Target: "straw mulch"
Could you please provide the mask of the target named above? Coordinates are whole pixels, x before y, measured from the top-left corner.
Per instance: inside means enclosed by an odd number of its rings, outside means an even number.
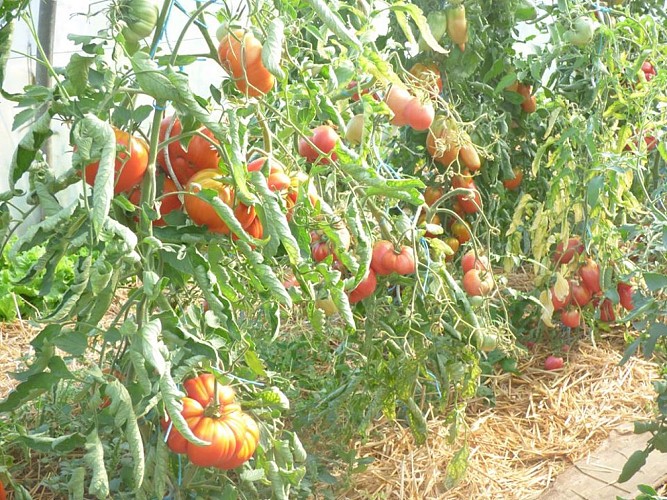
[[[519,365],[521,376],[500,373],[491,382],[496,395],[496,407],[488,409],[475,404],[467,419],[470,458],[466,476],[455,488],[445,491],[444,484],[446,467],[457,447],[452,447],[446,440],[447,425],[436,417],[429,422],[429,438],[424,446],[416,446],[409,430],[397,424],[383,422],[376,427],[374,435],[382,435],[382,440],[356,445],[359,456],[376,458],[366,471],[353,477],[353,484],[343,497],[351,499],[381,498],[386,499],[533,499],[538,497],[566,467],[595,450],[613,429],[650,416],[654,393],[650,382],[656,375],[654,365],[641,359],[633,359],[623,366],[618,365],[623,347],[603,340],[594,347],[584,342],[572,352],[563,369],[552,372],[543,370],[543,362],[548,353],[544,346]]]
[[[0,322],[0,399],[4,399],[7,395],[16,385],[16,380],[11,377],[11,373],[21,371],[24,365],[23,361],[30,348],[29,344],[36,334],[36,330],[29,325],[27,321],[22,321],[18,320],[10,323],[4,323]]]

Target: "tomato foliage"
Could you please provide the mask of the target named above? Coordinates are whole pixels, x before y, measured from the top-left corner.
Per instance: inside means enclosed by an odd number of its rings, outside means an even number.
[[[56,305],[36,320],[43,326],[32,343],[35,355],[0,410],[18,414],[35,401],[48,402],[40,429],[21,434],[17,448],[73,456],[58,493],[102,497],[132,493],[160,497],[173,493],[214,497],[284,498],[313,492],[323,460],[309,462],[299,437],[316,429],[336,443],[337,459],[350,455],[345,443],[368,432],[381,416],[406,423],[420,443],[426,439],[426,413],[446,414],[450,441],[457,444],[467,402],[478,393],[487,350],[511,354],[517,323],[512,312],[531,303],[549,328],[553,311],[562,309],[568,325],[615,320],[619,302],[646,330],[635,346],[664,342],[659,297],[664,289],[664,252],[657,272],[649,260],[632,261],[642,251],[659,253],[652,235],[664,234],[664,109],[656,105],[665,86],[664,17],[650,2],[592,12],[575,1],[536,6],[525,0],[452,2],[443,10],[441,1],[348,2],[298,1],[248,2],[237,13],[214,2],[198,3],[169,54],[158,49],[172,13],[171,0],[159,7],[147,0],[128,0],[106,12],[111,26],[94,36],[69,35],[81,47],[64,69],[51,68],[53,88],[30,87],[10,98],[22,108],[13,125],[31,124],[10,163],[10,191],[0,196],[1,245],[21,227],[8,258],[40,245],[45,249],[27,275],[44,278],[46,292],[62,259],[76,255],[72,283]],[[58,121],[71,124],[68,171],[56,176],[39,151]],[[198,59],[227,73],[224,81],[210,81],[209,95],[195,95],[187,72]],[[20,2],[4,2],[0,63],[6,60],[15,18],[33,24]],[[532,265],[539,290],[520,295],[496,271]],[[528,28],[551,41],[520,52],[515,33]],[[185,35],[200,38],[205,54],[190,54],[181,47]],[[199,402],[192,380],[206,380],[209,400]],[[45,216],[37,225],[22,226],[26,215],[39,207]],[[10,210],[12,199],[22,197],[32,206],[25,214]],[[72,185],[79,191],[73,200],[59,194]],[[589,303],[594,315],[571,308]],[[447,484],[461,479],[448,471]],[[210,34],[220,24],[218,43]]]

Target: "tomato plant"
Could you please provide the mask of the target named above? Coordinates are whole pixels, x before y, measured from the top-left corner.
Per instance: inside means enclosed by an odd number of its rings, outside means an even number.
[[[114,165],[114,193],[116,194],[128,191],[141,182],[148,164],[148,148],[144,141],[130,136],[130,134],[115,128],[114,132],[116,140],[116,151]],[[99,168],[99,160],[87,165],[84,170],[85,181],[90,185],[94,185]]]

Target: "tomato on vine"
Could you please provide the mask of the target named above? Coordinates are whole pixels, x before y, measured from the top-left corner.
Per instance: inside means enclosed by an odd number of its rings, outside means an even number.
[[[248,460],[253,455],[259,441],[259,429],[255,421],[241,410],[240,405],[235,402],[236,394],[230,386],[218,384],[212,374],[206,373],[187,380],[183,383],[186,394],[182,401],[183,408],[181,412],[192,432],[197,437],[211,444],[203,446],[188,442],[177,429],[166,420],[161,421],[162,429],[168,433],[167,444],[172,451],[179,454],[186,454],[193,464],[203,467],[213,467],[221,469],[231,469],[239,466]]]
[[[220,158],[216,146],[217,142],[214,138],[212,132],[202,126],[188,143],[186,151],[177,139],[171,142],[166,148],[169,158],[169,163],[167,163],[165,148],[161,148],[158,153],[157,162],[165,173],[171,176],[169,164],[179,183],[183,186],[197,172],[207,169],[217,169]],[[167,132],[169,129],[169,138],[173,138],[182,134],[182,127],[179,119],[174,117],[165,117],[160,124],[160,142],[164,142],[167,138]]]
[[[127,132],[114,128],[114,132],[116,140],[116,158],[114,166],[114,194],[127,192],[141,182],[148,165],[148,146],[144,140],[132,136]],[[94,185],[95,180],[99,167],[99,161],[87,165],[84,169],[84,174],[86,182],[90,185]]]

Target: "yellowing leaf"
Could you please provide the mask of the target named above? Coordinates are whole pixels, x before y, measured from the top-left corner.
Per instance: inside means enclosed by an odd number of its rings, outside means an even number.
[[[553,288],[556,297],[559,301],[563,301],[569,294],[569,290],[570,290],[568,281],[559,273],[556,273],[556,282]]]
[[[545,290],[540,293],[540,303],[542,304],[543,308],[541,319],[545,325],[553,328],[552,317],[554,311],[554,307],[550,295],[550,291]]]

